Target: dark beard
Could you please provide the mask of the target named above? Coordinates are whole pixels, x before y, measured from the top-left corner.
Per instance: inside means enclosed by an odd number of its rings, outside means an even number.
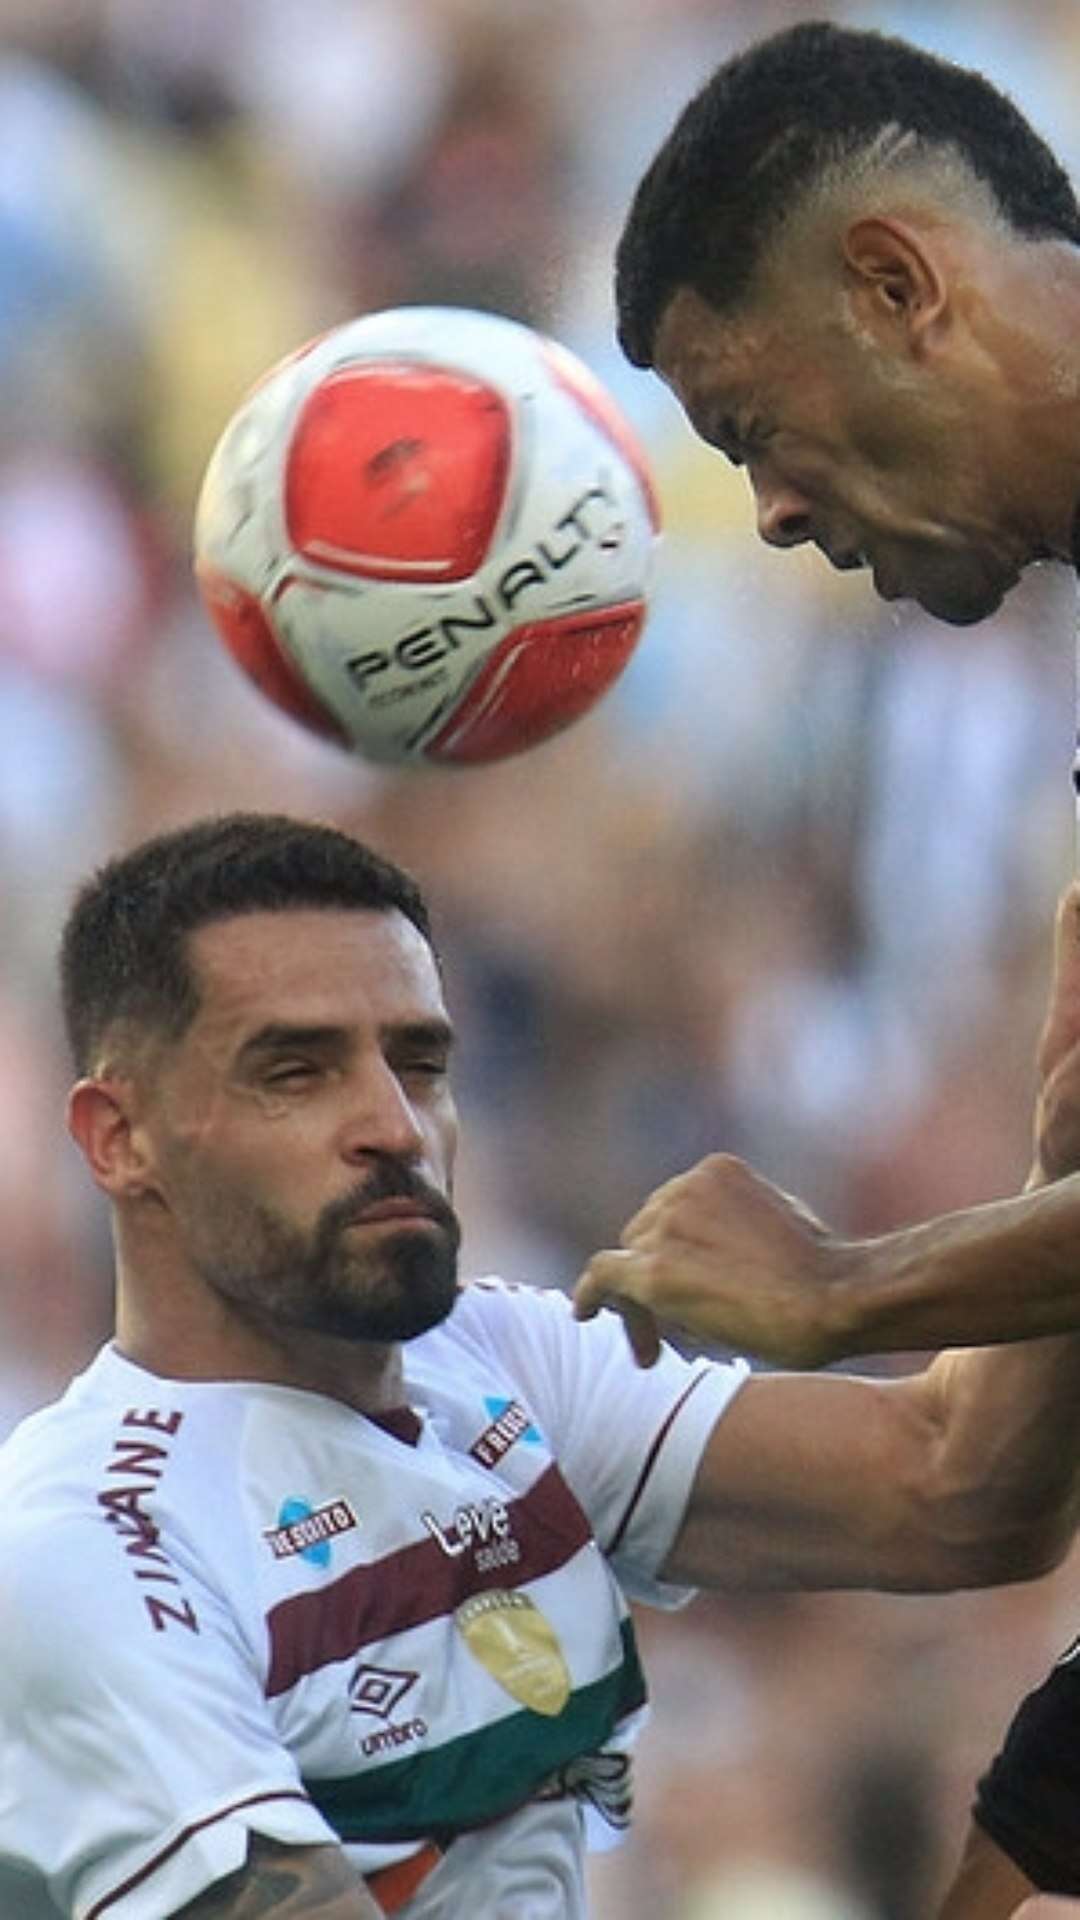
[[[263,1207],[237,1226],[234,1247],[225,1231],[212,1255],[199,1263],[204,1280],[257,1322],[275,1328],[287,1327],[345,1340],[388,1344],[415,1338],[448,1317],[456,1299],[460,1224],[449,1202],[401,1164],[386,1159],[366,1181],[322,1211],[313,1234],[306,1236]],[[383,1198],[413,1198],[433,1224],[422,1228],[383,1226],[374,1245],[354,1251],[345,1236],[362,1211]]]
[[[290,1324],[343,1339],[388,1343],[411,1340],[446,1319],[456,1299],[460,1229],[456,1218],[447,1207],[448,1221],[440,1234],[405,1228],[397,1233],[385,1228],[377,1256],[369,1258],[362,1295],[356,1295],[333,1280],[360,1260],[350,1261],[338,1244],[332,1244],[321,1264],[309,1271],[310,1285]]]

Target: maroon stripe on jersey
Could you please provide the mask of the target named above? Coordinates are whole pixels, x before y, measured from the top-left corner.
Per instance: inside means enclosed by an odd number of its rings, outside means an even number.
[[[219,1809],[205,1818],[186,1827],[165,1847],[138,1871],[100,1900],[88,1912],[84,1920],[96,1920],[143,1883],[157,1871],[196,1834],[244,1809],[280,1800],[298,1800],[310,1807],[314,1806],[308,1796],[299,1790],[284,1789],[250,1796]]]
[[[281,1602],[266,1616],[271,1655],[265,1694],[274,1698],[328,1663],[352,1656],[364,1646],[450,1612],[473,1593],[519,1585],[559,1569],[593,1537],[588,1520],[557,1467],[552,1464],[520,1498],[507,1503],[508,1526],[487,1542],[474,1535],[460,1551],[452,1552],[435,1534],[349,1572],[328,1586]],[[434,1514],[443,1542],[452,1541],[450,1512]],[[512,1543],[519,1549],[515,1560],[498,1550]]]
[[[603,1551],[609,1556],[616,1552],[623,1540],[642,1496],[662,1446],[674,1422],[691,1395],[707,1376],[706,1371],[701,1371],[693,1378],[669,1411],[657,1433],[649,1450],[626,1508],[609,1544]]]

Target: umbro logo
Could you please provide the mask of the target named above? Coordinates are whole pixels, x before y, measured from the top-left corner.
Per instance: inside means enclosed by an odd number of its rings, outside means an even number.
[[[428,1732],[427,1722],[419,1716],[396,1721],[392,1718],[401,1702],[417,1682],[419,1675],[415,1671],[390,1669],[362,1662],[354,1671],[349,1684],[349,1705],[352,1712],[371,1716],[380,1724],[371,1731],[358,1737],[360,1750],[367,1758],[377,1757],[424,1740]]]
[[[349,1702],[351,1711],[368,1714],[385,1721],[389,1720],[399,1703],[417,1682],[419,1675],[415,1671],[390,1669],[365,1662],[358,1665],[349,1682]]]

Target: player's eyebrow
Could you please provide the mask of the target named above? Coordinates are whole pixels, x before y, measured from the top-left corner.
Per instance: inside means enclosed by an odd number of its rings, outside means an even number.
[[[432,1017],[420,1020],[409,1020],[391,1024],[383,1029],[384,1042],[391,1041],[417,1052],[425,1050],[448,1055],[453,1046],[455,1038],[454,1029],[448,1021]]]
[[[280,1051],[283,1046],[329,1046],[340,1043],[346,1029],[337,1025],[317,1025],[298,1020],[268,1020],[264,1027],[258,1027],[240,1047],[240,1059],[249,1054],[269,1054]]]
[[[244,1041],[237,1053],[238,1065],[267,1055],[305,1048],[325,1053],[341,1050],[347,1043],[346,1028],[336,1024],[311,1024],[274,1021],[266,1023]]]
[[[351,1043],[351,1032],[345,1025],[274,1021],[267,1023],[246,1039],[237,1053],[237,1064],[242,1065],[269,1056],[296,1050],[314,1051],[324,1055],[343,1054]],[[427,1049],[448,1054],[454,1042],[454,1030],[448,1021],[432,1017],[388,1023],[381,1031],[382,1042],[417,1050]]]

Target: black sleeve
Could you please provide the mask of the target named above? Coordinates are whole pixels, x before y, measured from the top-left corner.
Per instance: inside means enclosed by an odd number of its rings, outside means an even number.
[[[1080,1641],[1055,1666],[1044,1683],[1023,1700],[1008,1729],[1001,1750],[978,1785],[973,1813],[978,1824],[1041,1892],[1080,1895]]]

